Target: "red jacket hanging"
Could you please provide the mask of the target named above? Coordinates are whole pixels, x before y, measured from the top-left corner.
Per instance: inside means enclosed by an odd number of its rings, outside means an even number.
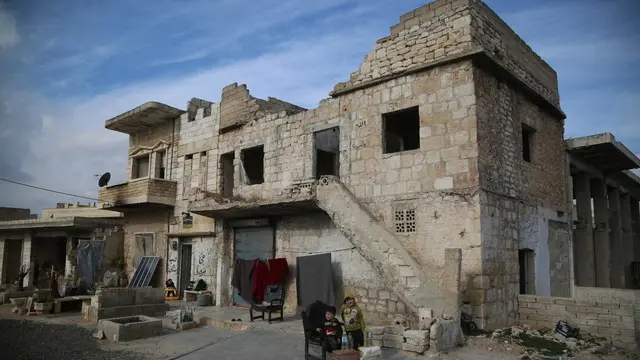
[[[275,285],[283,283],[289,271],[287,260],[284,258],[279,258],[277,259],[272,259],[268,260],[269,268],[269,279],[267,285]]]
[[[269,280],[269,268],[265,262],[259,259],[254,260],[253,279],[253,283],[252,292],[254,300],[254,303],[262,303],[264,296],[264,291],[268,284]]]

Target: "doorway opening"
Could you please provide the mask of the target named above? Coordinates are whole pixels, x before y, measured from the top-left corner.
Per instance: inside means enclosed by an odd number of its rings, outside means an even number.
[[[220,158],[221,178],[221,187],[220,192],[222,196],[228,198],[233,196],[234,178],[234,160],[235,156],[234,152],[224,153]]]
[[[521,249],[518,251],[519,259],[518,263],[519,265],[519,271],[520,293],[521,294],[535,295],[535,252],[530,249]]]
[[[41,286],[47,282],[46,272],[49,271],[53,266],[56,270],[64,272],[66,263],[67,247],[67,237],[42,237],[40,238],[33,238],[31,250],[32,260],[34,262],[32,270],[33,272],[33,284],[37,286]]]
[[[192,257],[192,244],[189,242],[182,242],[180,250],[180,265],[179,284],[180,296],[184,298],[184,291],[190,283],[191,279]]]
[[[321,176],[326,175],[339,176],[339,165],[340,146],[339,139],[340,135],[339,126],[314,133],[315,161],[315,178],[319,180]]]
[[[269,259],[273,258],[275,254],[274,233],[274,228],[267,226],[256,227],[234,228],[234,251],[235,259],[251,260],[260,259]],[[237,289],[233,288],[233,298],[235,306],[246,307],[250,306],[249,302],[238,294]]]
[[[3,276],[2,281],[3,284],[7,284],[12,283],[17,280],[22,262],[22,253],[23,239],[6,239],[4,242],[3,267],[2,272]]]

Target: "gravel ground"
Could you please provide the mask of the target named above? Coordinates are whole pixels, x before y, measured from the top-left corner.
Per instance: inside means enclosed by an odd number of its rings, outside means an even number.
[[[82,360],[90,359],[95,360],[143,360],[147,358],[142,355],[121,351],[105,351],[98,346],[98,340],[93,337],[89,329],[74,325],[63,325],[24,320],[0,319],[0,358],[8,360]]]

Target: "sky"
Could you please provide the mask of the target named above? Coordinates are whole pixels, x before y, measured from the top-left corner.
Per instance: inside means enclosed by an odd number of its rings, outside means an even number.
[[[0,0],[0,177],[37,186],[97,199],[97,174],[111,171],[113,184],[125,181],[128,140],[126,135],[104,129],[104,121],[148,101],[158,101],[183,109],[192,96],[218,102],[222,87],[234,82],[247,84],[253,95],[263,98],[272,96],[309,108],[316,107],[338,81],[346,81],[378,39],[389,34],[389,27],[396,24],[401,14],[425,4],[427,0],[325,0],[314,3],[301,0],[186,0],[90,1]],[[562,108],[567,115],[565,137],[576,137],[609,131],[636,153],[640,151],[640,26],[631,15],[639,13],[640,3],[635,0],[541,0],[537,1],[487,0],[488,4],[545,60],[558,72]],[[0,181],[0,206],[31,208],[33,213],[61,202],[92,201],[38,190]]]

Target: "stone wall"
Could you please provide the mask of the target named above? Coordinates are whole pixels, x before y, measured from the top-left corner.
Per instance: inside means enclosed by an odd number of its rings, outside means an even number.
[[[222,93],[220,111],[220,131],[243,125],[254,118],[262,116],[267,112],[276,113],[280,111],[284,111],[288,113],[294,113],[304,110],[304,109],[277,99],[270,98],[266,101],[252,97],[249,92],[245,84],[238,86],[236,82],[223,88]]]
[[[476,69],[474,73],[476,84],[478,132],[479,143],[478,150],[482,221],[483,275],[482,283],[485,288],[481,297],[478,293],[471,303],[485,303],[482,309],[476,309],[482,327],[489,329],[507,324],[513,324],[516,319],[517,297],[519,290],[518,250],[534,237],[537,249],[544,256],[545,264],[537,269],[537,275],[544,276],[545,283],[549,284],[549,268],[556,265],[549,263],[549,230],[543,219],[550,218],[537,213],[568,212],[566,188],[567,180],[563,134],[563,122],[541,109],[517,90],[481,69]],[[527,162],[523,156],[523,143],[522,132],[523,124],[535,130],[531,144],[531,161]],[[564,283],[568,263],[563,263],[561,271],[554,274],[556,285]],[[553,250],[565,249],[564,253],[558,255],[568,262],[568,244],[559,244],[555,241]],[[567,232],[569,223],[564,218]]]
[[[386,288],[381,285],[380,277],[349,240],[343,236],[329,217],[324,214],[284,217],[276,225],[276,257],[285,257],[290,266],[290,272],[287,282],[286,300],[285,304],[290,312],[297,308],[297,296],[295,271],[296,257],[322,253],[331,253],[335,286],[335,304],[339,308],[346,293],[352,292],[357,295],[357,300],[365,315],[367,323],[376,324],[385,324],[390,323],[395,319],[414,320],[406,310],[404,303],[395,296]]]
[[[483,2],[468,0],[437,0],[402,15],[398,24],[391,27],[389,36],[379,40],[372,50],[367,54],[358,71],[352,73],[348,82],[337,84],[333,91],[339,92],[348,88],[389,75],[403,72],[431,63],[435,63],[471,53],[476,51],[483,50],[536,92],[556,107],[559,107],[557,76],[554,70],[531,49],[518,35]]]
[[[401,242],[412,251],[419,263],[440,266],[444,264],[444,248],[449,247],[463,247],[463,281],[470,284],[480,272],[481,254],[479,247],[479,210],[474,188],[478,185],[476,115],[472,63],[468,61],[432,69],[423,73],[401,77],[360,91],[322,102],[319,108],[305,112],[287,116],[286,112],[271,114],[254,120],[245,126],[222,134],[217,139],[218,148],[208,151],[208,174],[218,172],[219,154],[235,152],[235,194],[244,198],[274,199],[294,181],[314,177],[313,132],[340,126],[340,179],[392,232],[395,226],[394,209],[414,202],[417,212],[416,231],[397,236]],[[420,149],[388,154],[383,153],[383,114],[413,107],[418,105],[420,120]],[[244,185],[240,150],[258,145],[264,146],[264,184]],[[208,179],[208,191],[216,191],[219,186],[217,177]]]
[[[125,271],[130,282],[134,274],[135,268],[133,264],[136,250],[136,234],[153,234],[153,242],[154,256],[159,256],[160,260],[154,274],[154,279],[150,285],[164,287],[164,283],[166,279],[167,241],[166,234],[168,225],[168,221],[171,214],[170,210],[156,209],[146,209],[137,211],[127,212],[125,217],[124,234],[124,257],[126,266]]]
[[[613,299],[601,300],[589,300],[554,297],[542,297],[527,295],[520,295],[518,311],[519,315],[519,323],[523,325],[540,326],[554,329],[558,321],[563,320],[568,322],[571,326],[579,328],[581,332],[585,332],[597,336],[603,337],[611,341],[614,345],[632,349],[636,348],[636,337],[634,315],[634,302],[618,301]]]

